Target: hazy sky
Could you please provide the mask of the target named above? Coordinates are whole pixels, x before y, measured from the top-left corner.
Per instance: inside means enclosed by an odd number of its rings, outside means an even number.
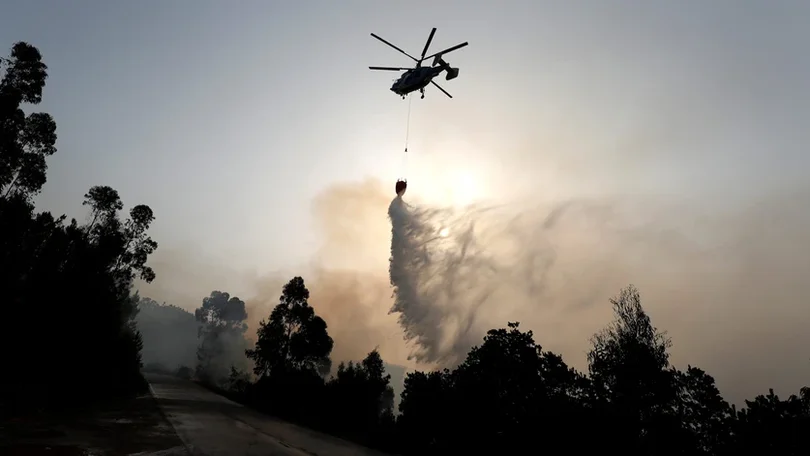
[[[50,74],[41,109],[52,113],[58,125],[58,153],[49,160],[48,183],[38,201],[42,208],[81,217],[81,197],[91,185],[106,184],[118,189],[127,205],[148,203],[158,216],[152,234],[164,250],[181,247],[206,255],[212,270],[226,268],[262,273],[308,262],[319,248],[321,235],[311,206],[314,198],[333,185],[376,177],[391,189],[397,176],[408,176],[410,197],[438,203],[463,203],[473,199],[504,200],[529,196],[544,200],[599,195],[629,195],[678,201],[699,213],[730,213],[758,198],[800,190],[810,168],[810,51],[810,3],[795,1],[555,1],[434,1],[383,2],[361,1],[8,1],[0,7],[0,45],[26,40],[41,49]],[[396,73],[368,71],[368,65],[407,66],[409,59],[368,36],[373,31],[414,55],[420,52],[432,26],[438,29],[431,48],[434,52],[467,40],[470,45],[445,57],[461,69],[459,79],[438,82],[456,98],[451,100],[430,86],[425,100],[412,99],[407,169],[402,155],[408,104],[388,90]]]
[[[506,183],[561,193],[614,191],[741,195],[749,188],[781,184],[805,170],[810,64],[809,6],[801,2],[539,2],[397,2],[149,1],[8,1],[2,5],[0,43],[27,40],[40,48],[51,72],[41,110],[52,112],[58,123],[59,153],[50,160],[49,182],[40,200],[43,207],[78,214],[81,197],[91,184],[112,184],[129,204],[148,203],[157,213],[154,235],[163,245],[185,239],[226,260],[262,270],[306,259],[315,242],[310,230],[308,201],[329,183],[376,175],[388,182],[400,175],[407,104],[388,90],[395,73],[368,71],[367,65],[407,65],[408,59],[369,36],[372,31],[412,53],[419,53],[431,27],[438,27],[432,48],[436,51],[467,40],[470,46],[447,56],[461,71],[459,79],[444,83],[453,100],[430,88],[426,100],[413,100],[410,169],[413,194],[423,184],[456,187],[444,163],[462,156],[459,174],[468,173],[493,192]],[[626,175],[609,172],[621,164]],[[538,145],[523,153],[526,143]]]

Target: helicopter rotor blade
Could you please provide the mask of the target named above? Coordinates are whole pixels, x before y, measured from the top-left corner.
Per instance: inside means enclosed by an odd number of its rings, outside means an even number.
[[[421,60],[419,61],[425,60],[425,55],[431,43],[435,33],[437,29],[434,26],[431,31],[423,50],[421,54]]]
[[[450,98],[454,98],[448,92],[436,83],[435,82],[431,80],[431,83],[444,93],[446,95]]]
[[[411,69],[409,68],[387,67],[382,67],[370,66],[369,69],[373,70],[377,70],[398,71],[403,71]]]
[[[420,61],[418,60],[404,51],[398,47],[389,42],[384,39],[373,33],[371,33],[371,36],[379,40],[403,54],[415,61],[418,62]]]
[[[436,56],[445,54],[464,47],[468,45],[468,41],[444,50],[436,53],[423,59],[423,60],[427,60]]]

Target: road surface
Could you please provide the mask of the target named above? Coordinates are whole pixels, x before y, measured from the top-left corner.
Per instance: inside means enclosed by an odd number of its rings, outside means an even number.
[[[254,455],[271,456],[323,456],[328,455],[345,456],[386,456],[382,453],[355,444],[267,416],[222,397],[192,382],[170,376],[150,373],[145,375],[151,386],[152,392],[160,407],[190,453],[195,456],[250,456]]]

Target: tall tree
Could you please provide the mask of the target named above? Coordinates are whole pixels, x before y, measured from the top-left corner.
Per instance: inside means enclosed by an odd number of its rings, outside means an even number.
[[[0,288],[4,289],[6,308],[5,321],[23,321],[30,318],[31,309],[37,310],[37,337],[22,345],[16,331],[0,331],[0,359],[16,369],[3,377],[4,386],[0,390],[0,413],[35,407],[72,403],[84,403],[112,395],[129,394],[145,387],[140,373],[142,340],[133,320],[138,297],[132,294],[132,278],[138,271],[150,281],[155,274],[144,264],[157,245],[145,234],[154,216],[148,206],[139,206],[127,224],[121,224],[117,213],[123,206],[116,190],[107,187],[101,192],[90,189],[88,200],[94,212],[105,216],[101,222],[81,227],[75,219],[65,224],[66,217],[36,212],[32,200],[46,182],[46,158],[56,152],[56,125],[50,115],[42,113],[25,114],[23,107],[41,102],[48,70],[39,51],[30,44],[20,42],[13,45],[9,58],[0,58],[0,66],[4,71],[0,86]],[[66,305],[66,296],[78,304]],[[127,245],[132,245],[128,255]]]
[[[136,205],[130,211],[130,217],[123,224],[117,215],[124,206],[117,191],[110,186],[94,186],[85,195],[83,205],[90,207],[89,221],[85,228],[87,235],[95,242],[104,247],[104,251],[109,252],[110,270],[124,288],[129,288],[137,275],[148,284],[155,278],[155,273],[146,263],[148,256],[157,249],[158,244],[148,236],[147,232],[155,217],[150,207],[146,205]]]
[[[457,427],[463,428],[463,424],[457,424],[456,419],[462,413],[457,409],[456,390],[452,371],[445,369],[440,371],[426,372],[417,371],[406,374],[399,410],[398,425],[402,435],[401,445],[410,454],[442,454],[443,449],[448,450],[446,454],[452,454],[454,436],[454,432]]]
[[[620,291],[619,296],[610,300],[614,313],[614,321],[605,329],[593,337],[593,347],[588,354],[589,370],[598,397],[609,404],[611,414],[617,418],[615,432],[621,434],[620,438],[632,445],[632,451],[647,452],[671,451],[676,425],[671,413],[677,398],[677,389],[675,371],[670,369],[668,349],[671,345],[670,339],[652,325],[649,317],[642,307],[639,291],[632,285]]]
[[[393,414],[393,390],[390,385],[390,376],[385,372],[384,363],[377,349],[370,352],[360,363],[340,363],[336,375],[328,382],[334,396],[342,398],[338,407],[342,414],[352,414],[356,425],[367,430],[378,424],[382,417]]]
[[[10,57],[6,59],[0,59],[5,67],[5,73],[0,83],[0,163],[0,195],[5,197],[15,195],[28,199],[40,191],[46,180],[47,163],[46,158],[56,152],[56,125],[52,117],[45,113],[33,113],[26,116],[21,107],[23,103],[34,104],[41,102],[43,89],[47,78],[47,67],[42,61],[42,56],[37,48],[25,42],[18,42],[13,45]]]
[[[393,389],[390,385],[391,376],[386,373],[384,362],[378,350],[374,349],[362,360],[361,365],[369,385],[370,408],[372,417],[377,420],[382,417],[393,413],[393,404],[394,400]]]
[[[246,350],[247,356],[255,362],[254,373],[259,376],[272,375],[275,371],[307,370],[317,372],[321,375],[326,375],[331,369],[331,361],[329,356],[333,347],[333,340],[328,334],[326,322],[318,316],[308,302],[310,294],[301,277],[295,277],[284,285],[280,302],[273,310],[268,321],[262,320],[258,332],[258,338],[254,349]]]
[[[246,367],[246,360],[244,352],[247,346],[244,336],[247,327],[245,321],[247,317],[245,303],[237,297],[221,291],[212,291],[210,295],[204,299],[201,307],[195,310],[195,318],[200,323],[199,332],[199,346],[197,351],[198,363],[197,374],[203,380],[219,384],[224,382],[228,379],[232,366],[241,369]]]

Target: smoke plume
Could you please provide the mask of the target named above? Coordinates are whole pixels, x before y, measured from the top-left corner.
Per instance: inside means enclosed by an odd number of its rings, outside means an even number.
[[[698,365],[714,375],[725,396],[736,402],[774,388],[780,394],[795,392],[810,375],[807,297],[810,293],[810,258],[805,251],[810,242],[810,191],[770,193],[748,203],[725,207],[723,211],[679,198],[605,195],[539,203],[534,199],[497,205],[454,208],[390,197],[391,189],[372,179],[328,187],[313,204],[313,214],[322,244],[309,264],[257,278],[245,273],[233,278],[222,270],[214,282],[196,283],[187,308],[194,309],[212,289],[225,289],[245,299],[248,313],[247,338],[254,339],[259,320],[267,318],[278,301],[283,284],[295,275],[303,275],[311,292],[311,305],[327,321],[335,346],[332,357],[335,365],[342,360],[360,359],[377,346],[385,361],[414,368],[449,366],[462,359],[471,345],[478,344],[487,330],[514,321],[535,332],[535,339],[545,348],[562,354],[570,365],[584,370],[589,338],[611,320],[609,298],[631,282],[641,290],[642,302],[654,324],[673,337],[672,360],[677,366]],[[187,282],[172,280],[181,272],[191,278],[194,261],[163,256],[154,289],[171,291]],[[158,293],[143,293],[162,300]]]

